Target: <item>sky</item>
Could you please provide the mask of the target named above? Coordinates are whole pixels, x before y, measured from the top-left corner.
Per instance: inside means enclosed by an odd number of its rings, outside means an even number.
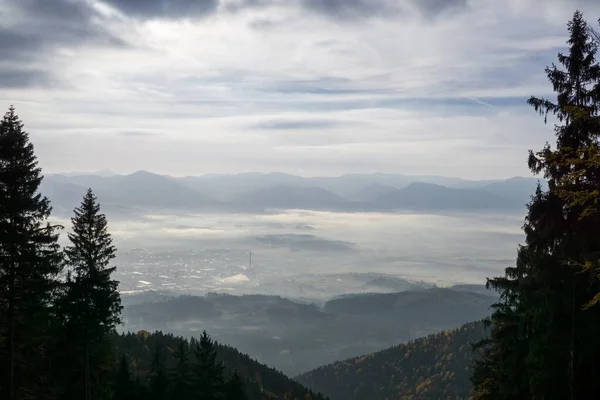
[[[595,28],[600,14],[600,2],[591,0],[87,0],[0,0],[0,107],[14,105],[32,139],[43,170],[47,172],[93,171],[109,169],[122,174],[142,170],[177,176],[252,171],[278,171],[307,176],[328,176],[354,172],[375,172],[452,176],[473,179],[531,176],[527,168],[528,149],[537,150],[553,138],[553,129],[524,102],[530,96],[553,96],[544,71],[566,47],[566,24],[577,7]]]

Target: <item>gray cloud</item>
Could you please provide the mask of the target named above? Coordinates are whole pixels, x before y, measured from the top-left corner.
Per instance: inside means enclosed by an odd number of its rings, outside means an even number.
[[[188,17],[195,17],[210,14],[216,11],[219,5],[219,0],[102,0],[107,4],[111,5],[126,14],[133,17],[148,18],[162,18],[173,19]]]
[[[356,19],[384,15],[396,10],[385,2],[380,0],[302,0],[303,5],[307,8],[329,16],[333,16],[343,18]]]
[[[288,0],[286,4],[294,5],[331,18],[353,20],[397,15],[402,9],[402,5],[411,4],[416,7],[427,16],[436,15],[448,9],[464,7],[467,5],[467,0],[407,0],[404,4],[400,1],[380,0]],[[144,19],[159,18],[175,19],[190,17],[201,17],[217,12],[223,0],[103,0],[103,2],[116,8],[127,15]],[[226,3],[224,9],[230,12],[239,12],[249,9],[265,8],[275,4],[283,4],[277,0],[243,0],[234,4]],[[263,29],[271,27],[276,22],[264,20],[258,20],[252,24],[252,28]]]
[[[84,44],[96,45],[125,46],[124,42],[109,33],[99,24],[93,23],[93,18],[98,16],[92,7],[86,2],[71,0],[22,0],[5,4],[0,0],[0,4],[4,5],[3,16],[5,21],[0,28],[0,61],[10,64],[19,63],[18,67],[3,68],[0,72],[0,87],[23,87],[36,86],[53,80],[50,72],[30,65],[37,61],[46,64],[55,47],[72,47]]]
[[[156,133],[144,131],[123,131],[118,133],[120,134],[118,135],[129,137],[149,137],[154,136],[157,134]]]
[[[36,86],[46,86],[52,82],[52,79],[47,71],[39,69],[27,69],[8,67],[0,67],[0,87],[5,88],[18,88]]]
[[[416,6],[417,6],[422,13],[427,16],[433,16],[438,15],[446,11],[451,10],[465,9],[468,5],[468,0],[409,0]]]
[[[271,130],[303,130],[324,129],[333,127],[339,125],[339,121],[315,119],[317,120],[276,120],[266,121],[253,125],[253,128]]]

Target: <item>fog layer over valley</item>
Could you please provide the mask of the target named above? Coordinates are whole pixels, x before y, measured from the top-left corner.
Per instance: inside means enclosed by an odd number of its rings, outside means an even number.
[[[277,295],[321,303],[337,295],[361,292],[394,292],[411,288],[405,281],[434,283],[442,286],[461,283],[483,283],[486,277],[495,274],[511,262],[517,244],[521,240],[520,217],[475,215],[424,215],[365,213],[340,213],[305,211],[288,211],[274,214],[206,214],[202,215],[182,214],[147,215],[135,220],[112,219],[111,227],[118,249],[118,278],[125,293],[148,290],[168,291],[173,293],[202,294],[213,291],[232,293],[255,293]]]

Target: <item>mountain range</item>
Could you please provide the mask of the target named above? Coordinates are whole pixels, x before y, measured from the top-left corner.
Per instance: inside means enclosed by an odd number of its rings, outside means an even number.
[[[174,177],[139,171],[129,175],[103,174],[48,174],[43,180],[40,191],[50,199],[57,214],[68,214],[77,206],[88,187],[93,188],[105,210],[111,213],[120,212],[127,214],[146,209],[230,212],[261,212],[276,209],[298,209],[355,212],[381,212],[404,211],[427,212],[458,211],[522,211],[537,187],[538,179],[517,177],[504,180],[471,181],[455,178],[424,176],[411,176],[396,174],[348,174],[337,177],[322,177],[308,178],[281,173],[245,173],[229,175],[211,174],[198,176]]]

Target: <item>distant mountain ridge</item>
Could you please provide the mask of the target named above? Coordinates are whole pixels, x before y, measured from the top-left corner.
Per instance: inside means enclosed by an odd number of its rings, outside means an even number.
[[[92,187],[104,206],[121,210],[150,209],[193,210],[227,212],[260,212],[272,209],[297,209],[357,212],[426,211],[522,211],[537,187],[538,179],[517,177],[504,180],[480,181],[469,181],[456,178],[434,177],[413,177],[397,174],[348,174],[337,177],[306,178],[282,173],[246,173],[234,175],[220,175],[214,174],[180,178],[140,171],[127,175],[115,175],[102,171],[102,175],[48,174],[42,182],[40,191],[49,197],[55,209],[61,212],[69,212],[77,205],[88,187]]]

